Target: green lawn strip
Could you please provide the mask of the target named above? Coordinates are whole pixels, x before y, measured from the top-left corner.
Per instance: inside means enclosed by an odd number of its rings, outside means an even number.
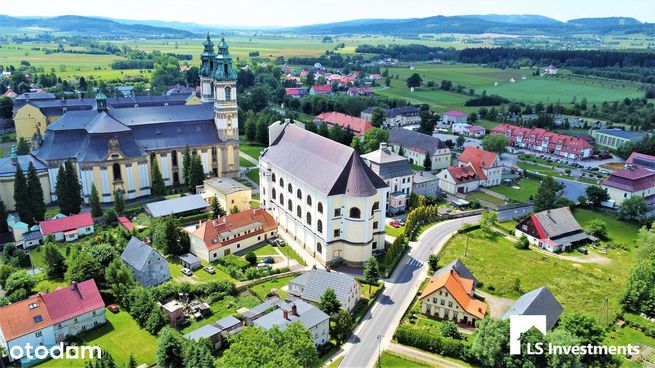
[[[404,234],[405,228],[404,226],[401,226],[397,228],[392,227],[392,226],[387,225],[386,224],[385,229],[386,234],[394,237],[398,237],[403,234]]]
[[[294,276],[289,276],[281,278],[275,278],[270,280],[250,287],[251,290],[261,298],[265,299],[266,295],[273,289],[277,289],[279,293],[280,297],[285,298],[287,294],[287,291],[281,289],[285,286],[292,280],[298,276],[296,275]]]
[[[343,355],[341,356],[325,367],[328,368],[338,368],[341,363],[345,357],[345,355]]]
[[[259,182],[259,169],[250,169],[246,175],[249,179],[258,184]]]
[[[261,152],[266,147],[261,145],[245,143],[246,141],[242,139],[239,146],[240,151],[246,154],[256,160],[258,160]]]
[[[273,247],[273,246],[267,243],[263,243],[262,246],[261,246],[254,250],[254,252],[258,257],[269,256],[277,256],[278,254]]]
[[[519,189],[512,188],[515,184],[511,185],[513,186],[501,185],[489,188],[489,189],[493,191],[504,195],[516,201],[520,202],[524,202],[529,200],[531,196],[535,194],[540,184],[538,181],[531,179],[521,179],[518,184]]]
[[[252,167],[257,166],[248,160],[242,157],[239,158],[241,168],[242,167]]]
[[[261,303],[260,299],[248,294],[244,293],[238,296],[227,296],[222,300],[211,305],[211,310],[212,314],[208,317],[198,320],[192,320],[190,324],[180,331],[184,334],[188,333],[201,327],[214,322],[229,315],[236,314],[238,309],[242,307],[251,308]]]
[[[620,242],[632,249],[636,246],[636,243],[639,227],[633,224],[624,222],[619,220],[610,214],[598,211],[593,211],[589,209],[576,208],[573,213],[574,216],[583,228],[587,222],[595,219],[599,219],[605,222],[608,231],[608,235],[611,240]]]
[[[492,204],[499,205],[504,205],[505,201],[493,196],[486,193],[480,192],[472,192],[466,195],[468,201],[477,200],[481,200]]]
[[[462,234],[452,238],[442,252],[441,264],[445,264],[459,257],[484,285],[480,288],[495,295],[516,299],[523,293],[545,285],[549,287],[555,296],[563,305],[566,311],[576,310],[598,316],[603,308],[605,297],[609,298],[609,316],[620,312],[619,300],[625,285],[625,278],[635,260],[636,252],[630,251],[611,250],[606,256],[612,259],[611,263],[606,265],[577,263],[541,254],[533,250],[517,250],[509,240],[499,237],[488,238],[480,230],[470,232],[467,255],[465,257],[466,235]],[[514,282],[516,279],[520,280],[520,290],[516,290]]]
[[[207,282],[225,280],[234,282],[238,281],[234,279],[229,275],[214,265],[213,266],[215,270],[215,274],[211,274],[206,271],[202,268],[198,269],[193,271],[193,275],[190,277],[200,282]],[[169,260],[169,270],[172,278],[176,278],[181,276],[186,277],[181,274],[182,265],[175,260]],[[211,265],[205,261],[201,261],[202,267],[209,265]]]
[[[380,364],[381,367],[390,368],[411,368],[430,367],[432,366],[420,363],[415,361],[404,358],[394,353],[386,351],[382,353]]]
[[[278,249],[288,258],[296,260],[299,264],[304,265],[306,265],[305,261],[290,247],[290,246],[287,245],[283,246],[278,246]]]

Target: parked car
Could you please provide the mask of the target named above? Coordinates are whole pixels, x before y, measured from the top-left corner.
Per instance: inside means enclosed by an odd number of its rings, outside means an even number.
[[[578,249],[577,247],[577,251],[583,254],[588,255],[588,251],[587,249],[583,247],[579,247]]]
[[[267,264],[271,264],[275,263],[273,257],[269,256],[265,257],[260,261],[260,263]]]
[[[182,268],[181,271],[181,273],[187,276],[189,276],[193,275],[193,273],[190,269],[186,268]]]
[[[260,263],[256,266],[259,268],[264,268],[271,269],[271,266],[268,264],[264,263]]]
[[[406,225],[405,224],[405,220],[398,220],[398,223],[402,226]]]
[[[277,240],[272,238],[267,240],[267,243],[274,247],[278,245],[277,241],[275,241]]]
[[[106,308],[108,309],[113,313],[115,314],[119,312],[120,311],[119,306],[118,304],[111,304]]]
[[[285,241],[283,239],[279,238],[277,239],[276,240],[277,244],[282,247],[286,245]]]
[[[399,228],[401,225],[398,221],[394,220],[390,222],[389,225],[394,228]]]
[[[216,272],[214,268],[215,267],[209,266],[205,266],[203,269],[207,272],[211,274],[215,274]]]

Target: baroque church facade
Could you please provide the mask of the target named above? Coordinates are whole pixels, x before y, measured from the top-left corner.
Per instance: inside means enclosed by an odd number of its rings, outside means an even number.
[[[31,141],[32,149],[31,158],[43,163],[41,171],[47,171],[48,188],[44,188],[46,202],[56,202],[56,179],[59,168],[68,159],[75,163],[82,186],[83,199],[88,202],[92,185],[96,187],[102,203],[111,202],[119,191],[128,200],[150,195],[152,165],[156,161],[167,186],[183,184],[183,153],[187,146],[194,155],[200,156],[205,176],[236,177],[239,173],[239,145],[236,86],[237,75],[233,67],[227,44],[222,38],[215,53],[213,44],[208,35],[201,56],[201,80],[202,104],[172,105],[125,108],[112,108],[103,94],[96,96],[95,107],[90,110],[68,111],[55,121],[48,125],[43,136],[37,131]],[[11,211],[13,201],[2,198]],[[6,193],[12,193],[14,188],[6,188]]]

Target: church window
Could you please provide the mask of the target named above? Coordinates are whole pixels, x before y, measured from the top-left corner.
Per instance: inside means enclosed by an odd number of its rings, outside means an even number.
[[[230,87],[226,87],[225,90],[225,99],[226,101],[230,101],[231,99],[231,89]]]
[[[355,207],[351,207],[349,211],[349,217],[352,218],[359,219],[361,216],[361,212],[359,208]]]
[[[112,166],[112,168],[114,180],[121,180],[122,178],[120,164],[116,163],[115,162]]]

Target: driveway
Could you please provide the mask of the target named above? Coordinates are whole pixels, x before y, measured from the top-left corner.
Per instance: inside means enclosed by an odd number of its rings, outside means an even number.
[[[505,313],[511,306],[515,301],[512,299],[495,296],[487,293],[477,289],[476,293],[484,297],[487,304],[489,308],[490,315],[495,318],[501,318]]]
[[[586,195],[586,188],[592,184],[585,183],[571,180],[567,179],[557,178],[553,178],[558,182],[564,184],[564,188],[562,196],[572,201],[577,203],[577,197]]]

